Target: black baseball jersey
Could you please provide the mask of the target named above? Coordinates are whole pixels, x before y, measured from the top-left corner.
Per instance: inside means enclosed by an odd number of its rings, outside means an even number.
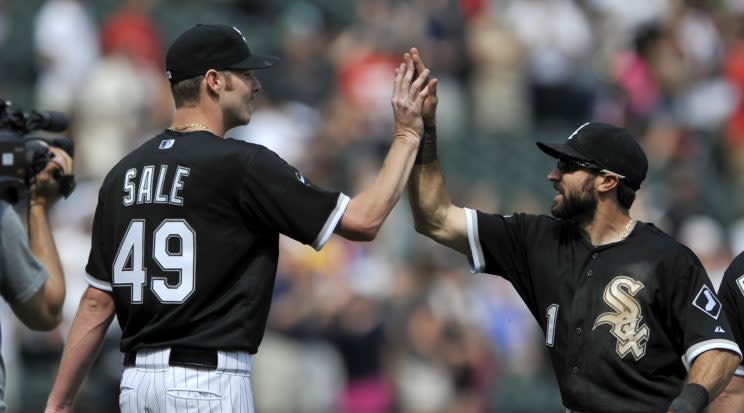
[[[736,256],[725,272],[718,293],[730,325],[732,334],[740,348],[744,348],[744,251]],[[744,377],[744,362],[741,363],[735,373],[737,376]]]
[[[273,152],[262,146],[220,137],[204,131],[184,133],[167,130],[124,157],[107,175],[101,187],[93,226],[91,251],[86,269],[89,285],[113,293],[118,320],[123,331],[121,350],[125,352],[147,347],[179,346],[193,348],[256,352],[262,339],[270,304],[278,260],[278,237],[280,233],[318,249],[328,240],[349,202],[348,196],[318,188]]]
[[[466,209],[472,271],[502,275],[511,282],[543,329],[564,404],[569,409],[585,412],[625,413],[664,412],[680,391],[690,365],[699,354],[712,349],[723,349],[741,354],[730,333],[730,328],[706,272],[694,254],[651,224],[639,222],[624,241],[593,247],[580,233],[576,224],[546,216],[519,214],[509,216],[493,215]]]

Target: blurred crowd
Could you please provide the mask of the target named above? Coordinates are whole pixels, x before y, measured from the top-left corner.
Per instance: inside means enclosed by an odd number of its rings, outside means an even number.
[[[406,48],[416,45],[439,82],[438,126],[442,164],[457,204],[494,212],[548,212],[551,189],[545,177],[553,164],[533,146],[536,139],[561,140],[589,119],[627,126],[643,144],[652,168],[631,214],[637,219],[654,222],[696,252],[716,285],[732,257],[744,248],[744,97],[744,0],[211,0],[31,0],[22,2],[0,2],[1,97],[28,103],[30,109],[65,111],[73,121],[67,135],[75,141],[78,190],[53,209],[54,232],[67,277],[66,323],[53,333],[38,334],[16,325],[6,306],[2,312],[2,352],[7,364],[9,412],[41,411],[50,387],[64,338],[85,285],[83,278],[98,187],[109,168],[128,151],[168,126],[174,108],[163,70],[165,49],[178,34],[197,22],[232,24],[241,30],[256,53],[279,55],[283,61],[276,68],[256,73],[265,88],[250,124],[228,132],[229,137],[264,144],[302,171],[314,183],[353,194],[371,181],[391,140],[392,120],[390,106],[393,72]],[[375,243],[361,245],[333,238],[320,253],[282,237],[280,263],[266,338],[257,355],[253,383],[257,411],[274,413],[382,413],[563,412],[538,326],[508,282],[491,275],[470,275],[466,259],[415,234],[405,200],[395,209]],[[116,412],[122,355],[118,352],[119,329],[115,324],[78,401],[77,412]]]

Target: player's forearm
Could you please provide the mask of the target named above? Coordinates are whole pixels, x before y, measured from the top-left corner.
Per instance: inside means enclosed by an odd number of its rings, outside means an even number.
[[[718,395],[726,386],[732,377],[737,366],[739,365],[740,359],[739,355],[729,351],[713,349],[700,354],[695,360],[692,365],[687,379],[687,383],[700,385],[707,390],[709,402],[715,399]]]
[[[698,356],[695,361],[688,376],[688,383],[698,383],[707,389],[709,393],[709,400],[713,400],[726,386],[732,377],[736,368],[740,362],[740,357],[735,353],[724,350],[718,350],[714,349],[705,352]]]
[[[447,218],[447,214],[452,204],[451,198],[446,188],[444,178],[441,172],[439,160],[415,166],[411,174],[409,189],[409,198],[416,231],[427,236],[437,239],[440,231],[444,228]]]
[[[47,402],[47,412],[69,411],[81,384],[90,367],[97,356],[103,342],[107,330],[115,312],[112,298],[106,299],[103,292],[93,291],[89,288],[83,296],[66,342],[57,376]]]
[[[352,198],[342,219],[342,226],[347,231],[340,234],[350,239],[365,240],[374,239],[382,224],[400,198],[413,166],[419,142],[419,136],[411,131],[405,130],[403,131],[396,131],[393,142],[380,171],[370,186]]]
[[[51,232],[45,207],[37,204],[31,206],[28,213],[29,229],[29,247],[32,253],[43,265],[48,272],[49,276],[44,287],[44,294],[43,298],[44,310],[51,317],[58,317],[61,311],[66,293],[65,288],[63,272],[61,263]]]

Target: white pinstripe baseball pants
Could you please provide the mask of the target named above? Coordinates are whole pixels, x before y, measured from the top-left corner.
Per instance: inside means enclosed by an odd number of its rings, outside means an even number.
[[[142,350],[137,353],[135,366],[126,368],[121,379],[119,402],[121,413],[173,413],[177,412],[192,413],[255,413],[250,382],[250,375],[252,371],[252,356],[244,352],[218,352],[218,365],[216,369],[169,366],[168,361],[170,349],[158,350]]]

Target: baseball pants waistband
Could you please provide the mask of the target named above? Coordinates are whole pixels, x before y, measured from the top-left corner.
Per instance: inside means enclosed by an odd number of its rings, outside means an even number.
[[[203,368],[232,373],[250,374],[252,370],[252,355],[246,352],[234,351],[223,351],[177,348],[144,349],[134,352],[126,352],[123,363],[124,367],[135,367],[147,369],[162,369],[171,366],[177,366],[197,368]]]

